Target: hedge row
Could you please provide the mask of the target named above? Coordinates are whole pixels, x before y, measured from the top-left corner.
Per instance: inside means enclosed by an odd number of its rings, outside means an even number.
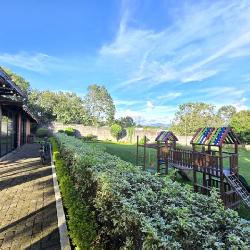
[[[146,172],[119,158],[106,153],[92,145],[87,144],[75,138],[69,137],[63,134],[57,134],[56,137],[60,146],[60,151],[75,189],[83,204],[88,204],[88,212],[92,212],[92,218],[96,229],[93,234],[95,238],[91,241],[91,247],[107,249],[218,249],[233,248],[248,249],[250,232],[248,222],[240,219],[236,212],[231,210],[225,210],[217,193],[213,191],[210,197],[195,193],[187,186],[183,186],[176,182],[158,177]]]
[[[80,194],[77,189],[71,177],[70,178],[69,170],[61,156],[58,145],[55,138],[51,138],[52,147],[53,151],[53,160],[55,164],[57,176],[63,200],[63,204],[66,209],[67,215],[67,223],[71,240],[73,245],[78,247],[78,249],[90,249],[92,242],[96,236],[96,226],[94,222],[95,221],[93,215],[85,202],[81,198]]]

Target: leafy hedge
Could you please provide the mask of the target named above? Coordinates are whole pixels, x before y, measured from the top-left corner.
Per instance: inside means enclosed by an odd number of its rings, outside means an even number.
[[[72,244],[76,246],[80,249],[90,249],[91,245],[94,240],[96,236],[96,231],[93,214],[88,207],[81,198],[79,193],[76,187],[73,182],[72,178],[70,177],[69,170],[62,159],[59,150],[58,145],[55,138],[51,138],[53,153],[53,159],[55,163],[56,171],[63,200],[63,203],[67,210],[67,221],[69,232],[70,237],[72,241]]]
[[[91,243],[94,248],[100,247],[106,249],[204,249],[233,248],[247,249],[249,245],[249,222],[240,219],[235,211],[225,210],[216,191],[209,197],[192,192],[188,186],[183,186],[176,182],[158,177],[142,171],[139,167],[135,167],[117,157],[104,152],[93,145],[86,144],[79,140],[62,134],[55,135],[60,145],[61,155],[67,165],[71,180],[83,204],[88,204],[88,209],[94,213],[93,221],[97,226],[95,238]]]
[[[36,136],[40,138],[47,137],[49,137],[51,135],[51,131],[50,133],[49,129],[45,128],[38,128],[36,131]]]

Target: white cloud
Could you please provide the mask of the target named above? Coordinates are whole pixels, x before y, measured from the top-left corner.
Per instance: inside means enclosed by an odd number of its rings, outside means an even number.
[[[179,92],[169,92],[169,93],[162,95],[158,96],[157,99],[162,100],[162,99],[171,100],[175,99],[181,96],[183,94]]]
[[[117,105],[134,106],[133,105],[144,103],[143,102],[143,101],[128,100],[122,100],[116,99],[115,101],[114,99],[114,104]]]
[[[233,106],[235,106],[237,111],[246,110],[250,108],[246,105],[246,103],[248,99],[244,97],[242,97],[238,102],[234,103],[233,102]]]
[[[237,98],[243,98],[244,95],[246,91],[245,90],[233,87],[227,87],[229,86],[223,87],[224,86],[220,86],[216,87],[212,87],[200,89],[198,92],[205,94],[206,97],[208,98],[215,97],[219,97],[222,99],[232,99],[232,97]]]
[[[188,73],[185,75],[185,72],[182,78],[181,76],[181,82],[186,83],[188,82],[201,81],[217,74],[218,71],[216,70],[205,70],[201,71],[196,71],[193,73],[194,72]]]
[[[14,66],[28,70],[36,72],[48,72],[52,65],[54,67],[58,66],[59,62],[60,61],[56,58],[42,53],[36,53],[32,54],[25,52],[19,52],[21,53],[14,54],[10,54],[6,53],[0,54],[0,63],[3,64]]]
[[[154,108],[154,104],[150,101],[147,101],[147,108],[149,109],[153,109]]]
[[[235,0],[233,1],[223,1],[202,3],[198,2],[191,5],[178,5],[179,11],[171,25],[160,31],[132,26],[130,24],[130,18],[127,9],[121,20],[120,26],[114,41],[109,44],[105,44],[100,50],[100,56],[105,63],[112,63],[121,65],[123,77],[121,87],[128,86],[134,87],[134,84],[145,84],[150,87],[167,82],[175,81],[186,82],[201,81],[221,73],[221,69],[220,65],[223,65],[234,56],[245,56],[246,54],[242,52],[250,43],[250,5],[248,0],[242,1]]]
[[[166,124],[170,124],[171,120],[172,120],[177,109],[177,107],[173,106],[154,105],[154,108],[152,109],[145,107],[142,108],[137,110],[129,109],[121,110],[119,108],[116,114],[117,119],[119,117],[129,116],[133,118],[137,123],[144,124],[146,125],[159,123]]]

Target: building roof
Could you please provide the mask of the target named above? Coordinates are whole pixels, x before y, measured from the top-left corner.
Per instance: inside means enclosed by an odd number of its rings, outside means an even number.
[[[169,131],[161,131],[156,138],[155,141],[161,142],[174,141],[178,141],[178,139],[174,134],[173,132]]]
[[[14,100],[13,99],[4,97],[0,95],[0,105],[6,108],[7,109],[13,109],[24,114],[33,122],[39,123],[38,122],[36,118],[30,111],[26,105],[24,105],[22,101]]]
[[[3,95],[7,96],[8,95],[13,95],[20,96],[25,98],[26,96],[20,88],[13,82],[8,74],[0,67],[0,96]]]
[[[240,141],[232,130],[232,128],[230,127],[224,127],[216,128],[210,127],[206,127],[204,128],[200,128],[197,130],[190,143],[192,144],[201,145],[221,146],[224,144],[238,144],[242,143]]]

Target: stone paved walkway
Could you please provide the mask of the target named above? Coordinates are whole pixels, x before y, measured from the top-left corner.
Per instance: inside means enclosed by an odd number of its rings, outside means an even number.
[[[55,201],[51,168],[50,166],[41,165],[39,155],[39,145],[35,144],[26,144],[8,160],[0,162],[0,249],[47,249],[60,249],[60,242]]]

